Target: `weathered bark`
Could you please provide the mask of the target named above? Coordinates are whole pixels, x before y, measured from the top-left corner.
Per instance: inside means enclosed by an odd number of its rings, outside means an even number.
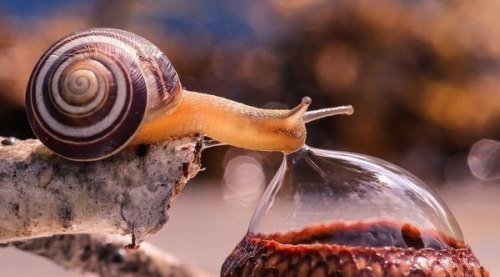
[[[127,149],[112,157],[101,161],[91,162],[75,162],[66,160],[53,154],[40,144],[38,140],[11,140],[0,137],[0,205],[0,243],[53,235],[58,234],[92,233],[125,235],[130,233],[139,243],[149,234],[158,231],[168,220],[167,209],[170,202],[180,191],[187,181],[197,173],[200,168],[201,137],[187,137],[151,145]]]
[[[147,243],[142,243],[139,249],[131,249],[124,247],[130,242],[126,239],[111,235],[89,234],[80,234],[76,235],[59,235],[51,237],[40,238],[11,243],[18,248],[48,258],[57,264],[65,268],[82,272],[91,272],[103,276],[165,276],[194,277],[209,276],[200,271],[186,265],[169,255],[160,251]]]

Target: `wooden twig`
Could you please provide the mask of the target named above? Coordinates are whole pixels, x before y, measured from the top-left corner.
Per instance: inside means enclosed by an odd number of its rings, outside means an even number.
[[[45,257],[65,268],[82,272],[89,272],[98,274],[100,276],[153,276],[199,277],[208,275],[182,263],[175,258],[153,247],[145,242],[137,249],[131,249],[124,246],[130,241],[123,238],[110,235],[88,234],[80,234],[76,235],[59,235],[51,237],[40,238],[12,243],[13,245],[22,250],[37,254]]]
[[[178,194],[189,178],[193,177],[200,168],[201,137],[187,137],[151,145],[127,149],[112,157],[101,161],[91,162],[72,162],[56,156],[42,146],[38,140],[17,140],[0,137],[0,243],[61,234],[92,233],[125,235],[130,234],[140,243],[148,234],[158,231],[166,222],[168,218],[166,210],[174,197]]]

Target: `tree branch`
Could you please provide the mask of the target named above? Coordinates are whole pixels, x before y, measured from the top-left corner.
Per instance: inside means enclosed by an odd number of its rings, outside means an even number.
[[[160,251],[147,243],[142,243],[139,249],[129,249],[124,246],[129,242],[125,239],[110,235],[90,234],[81,234],[77,235],[61,235],[50,237],[33,239],[21,242],[11,243],[18,248],[48,258],[59,265],[67,269],[76,270],[82,272],[90,272],[98,274],[100,276],[167,276],[190,277],[202,277],[208,275],[179,262],[176,258]]]
[[[0,243],[60,234],[91,233],[131,235],[140,243],[148,234],[158,231],[168,220],[167,209],[171,200],[179,193],[189,178],[193,177],[200,169],[201,137],[187,137],[156,144],[127,149],[112,157],[101,161],[91,162],[72,162],[59,157],[51,153],[36,140],[11,140],[0,137],[0,205]]]

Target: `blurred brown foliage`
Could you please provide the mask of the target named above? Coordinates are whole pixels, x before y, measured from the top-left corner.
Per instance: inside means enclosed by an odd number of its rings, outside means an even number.
[[[3,16],[0,25],[0,135],[30,136],[27,124],[10,120],[13,116],[21,118],[24,90],[32,67],[44,49],[59,37],[72,31],[93,26],[112,26],[127,29],[145,36],[164,50],[175,66],[185,87],[224,96],[253,105],[272,107],[295,106],[304,95],[312,96],[314,108],[350,104],[355,107],[355,115],[349,118],[326,119],[309,125],[309,142],[312,146],[346,150],[374,155],[397,163],[424,178],[443,178],[450,159],[461,153],[467,152],[473,143],[485,137],[500,139],[500,130],[497,126],[500,118],[500,21],[496,12],[500,4],[494,1],[425,1],[393,0],[371,1],[289,0],[243,1],[236,3],[214,2],[219,10],[210,15],[203,14],[203,1],[196,1],[202,8],[193,8],[193,2],[151,0],[142,2],[130,0],[120,8],[105,8],[102,0],[82,13],[57,12],[48,17],[26,20]],[[214,33],[204,24],[223,12],[245,23],[245,35],[238,35],[238,30],[229,29],[232,35],[221,37]],[[184,33],[174,25],[154,18],[173,16],[189,22],[189,31]],[[211,154],[210,160],[221,154]]]

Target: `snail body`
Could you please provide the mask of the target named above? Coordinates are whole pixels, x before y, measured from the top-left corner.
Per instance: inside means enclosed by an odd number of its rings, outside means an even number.
[[[215,139],[231,145],[254,150],[277,151],[287,152],[296,150],[304,144],[306,132],[302,119],[310,100],[306,99],[296,108],[292,110],[266,110],[257,108],[212,95],[188,91],[184,90],[182,101],[168,117],[161,117],[143,126],[132,143],[154,142],[169,137],[174,137],[183,134],[201,133]]]
[[[170,138],[199,133],[224,143],[254,150],[292,152],[303,146],[306,136],[305,124],[308,120],[305,114],[311,100],[307,97],[293,110],[269,110],[252,107],[216,96],[183,90],[178,75],[168,58],[148,40],[127,31],[105,28],[96,28],[73,33],[63,38],[50,47],[39,60],[33,71],[28,84],[26,99],[28,119],[35,134],[50,150],[67,159],[86,161],[98,160],[111,156],[128,145],[154,142]]]

